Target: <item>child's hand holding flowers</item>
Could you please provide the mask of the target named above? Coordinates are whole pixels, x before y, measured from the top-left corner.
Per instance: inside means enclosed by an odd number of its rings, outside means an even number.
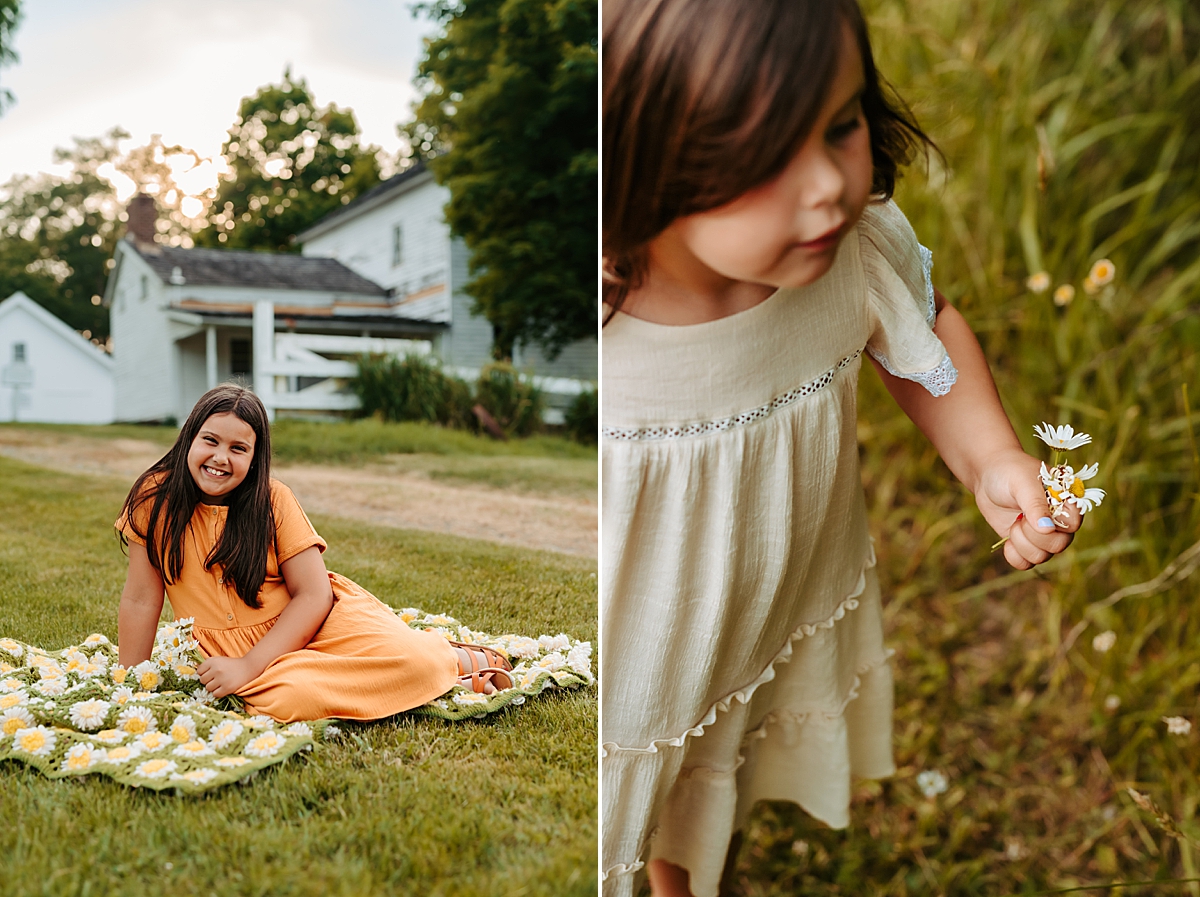
[[[1068,507],[1057,516],[1039,479],[1039,461],[1019,449],[1013,449],[989,458],[975,492],[976,502],[984,518],[1003,539],[993,548],[1003,544],[1005,558],[1015,569],[1024,570],[1048,560],[1068,547],[1081,523],[1081,514],[1077,508]]]
[[[1097,488],[1088,488],[1083,484],[1098,473],[1098,464],[1085,465],[1077,471],[1063,460],[1066,452],[1090,443],[1092,438],[1087,433],[1075,433],[1070,425],[1055,427],[1045,423],[1034,428],[1036,436],[1055,450],[1050,468],[1042,461],[1038,474],[1041,490],[1040,500],[1035,500],[1031,491],[1032,482],[1013,482],[1006,496],[1003,486],[1009,474],[1003,463],[990,465],[983,481],[992,483],[992,489],[982,488],[977,491],[977,501],[985,517],[1001,536],[1005,532],[993,518],[995,514],[1003,525],[1005,510],[1009,513],[1014,505],[1023,509],[1009,526],[1007,534],[992,549],[1005,545],[1005,557],[1018,569],[1026,569],[1065,549],[1080,526],[1083,515],[1102,502],[1106,492]],[[1027,469],[1033,459],[1021,452],[1012,461]],[[1027,500],[1036,510],[1032,513],[1024,507]],[[999,503],[985,509],[985,502],[994,503]],[[1038,521],[1031,528],[1030,520]]]

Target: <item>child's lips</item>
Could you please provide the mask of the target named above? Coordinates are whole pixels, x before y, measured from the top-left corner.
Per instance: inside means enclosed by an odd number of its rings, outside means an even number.
[[[845,225],[844,223],[812,240],[797,243],[796,245],[801,248],[813,251],[819,251],[827,249],[837,244]]]

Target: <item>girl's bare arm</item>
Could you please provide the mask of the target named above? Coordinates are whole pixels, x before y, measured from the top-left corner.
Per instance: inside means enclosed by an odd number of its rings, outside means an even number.
[[[119,661],[123,666],[130,667],[150,658],[158,622],[164,602],[164,590],[162,578],[150,563],[146,548],[142,545],[131,541],[128,546],[129,565],[126,582],[121,595],[118,614],[118,630]]]
[[[1001,404],[983,352],[964,317],[937,292],[938,311],[934,330],[945,346],[958,372],[958,380],[946,396],[934,397],[920,384],[892,376],[876,364],[886,387],[903,410],[929,438],[956,477],[971,490],[984,517],[999,535],[1009,538],[1004,548],[1006,559],[1017,569],[1027,569],[1064,550],[1070,543],[1081,519],[1074,512],[1066,525],[1039,525],[1039,521],[1049,521],[1050,510],[1038,477],[1040,461],[1024,453]]]
[[[320,628],[333,605],[333,595],[326,569],[319,548],[312,546],[282,563],[280,569],[292,597],[271,630],[242,658],[210,657],[197,668],[202,683],[217,698],[233,693],[257,677],[280,655],[304,648]]]

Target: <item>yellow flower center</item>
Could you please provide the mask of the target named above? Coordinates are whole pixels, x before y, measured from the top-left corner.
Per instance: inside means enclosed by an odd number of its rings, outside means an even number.
[[[0,709],[8,709],[21,703],[22,699],[20,695],[16,694],[9,694],[0,698]]]
[[[35,730],[21,739],[21,743],[22,749],[28,752],[35,752],[44,746],[46,742],[45,733]]]
[[[86,768],[90,765],[91,759],[91,752],[84,751],[69,756],[67,760],[67,765],[69,769],[75,769]]]
[[[13,717],[4,721],[3,726],[3,731],[6,736],[13,736],[19,729],[27,727],[25,721],[17,717]]]
[[[1070,488],[1071,494],[1077,497],[1083,497],[1085,493],[1085,487],[1083,481],[1079,479],[1075,479]]]
[[[146,721],[139,717],[132,717],[124,723],[123,728],[126,732],[136,735],[146,732],[148,725]]]

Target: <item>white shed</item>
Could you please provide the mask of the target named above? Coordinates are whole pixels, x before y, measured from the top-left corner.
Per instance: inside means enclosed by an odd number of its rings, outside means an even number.
[[[114,421],[114,402],[113,361],[107,354],[20,291],[0,303],[0,421],[59,423],[106,424]]]

